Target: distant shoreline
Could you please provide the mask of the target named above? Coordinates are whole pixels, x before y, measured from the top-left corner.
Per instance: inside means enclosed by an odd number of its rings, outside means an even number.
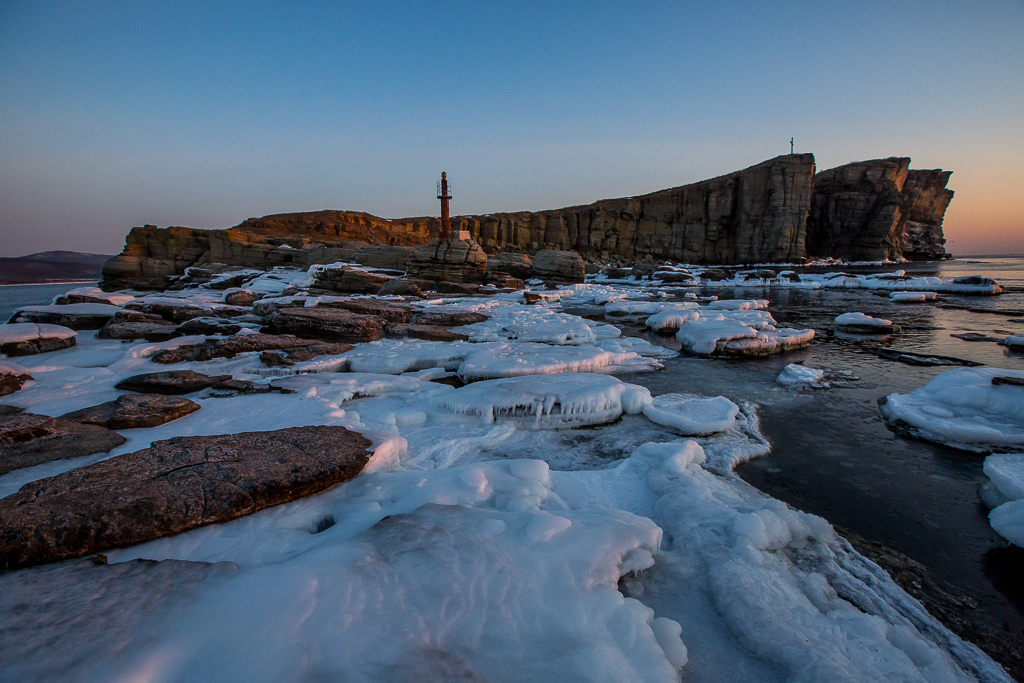
[[[26,282],[8,282],[0,283],[0,287],[24,286],[45,285],[72,284],[83,284],[96,283],[97,279],[90,279],[86,280],[65,280]]]

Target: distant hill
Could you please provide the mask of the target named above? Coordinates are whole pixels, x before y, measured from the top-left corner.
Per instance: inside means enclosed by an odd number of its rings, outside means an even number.
[[[22,284],[99,279],[103,264],[112,256],[68,251],[46,251],[19,257],[0,257],[0,284]]]

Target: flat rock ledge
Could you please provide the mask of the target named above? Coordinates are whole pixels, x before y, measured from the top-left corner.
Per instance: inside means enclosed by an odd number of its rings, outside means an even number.
[[[29,467],[56,460],[79,457],[108,451],[124,443],[127,439],[119,434],[101,426],[72,422],[37,414],[21,412],[12,414],[0,414],[0,475],[19,468]]]
[[[155,427],[188,415],[199,410],[200,405],[185,398],[155,394],[126,394],[112,401],[62,415],[59,419],[76,423],[98,425],[113,430]]]
[[[151,447],[29,483],[14,494],[0,500],[0,567],[12,569],[82,556],[111,548],[124,547],[180,533],[208,524],[223,522],[319,492],[358,474],[369,460],[371,441],[340,426],[310,426],[232,435],[181,437],[155,442]]]

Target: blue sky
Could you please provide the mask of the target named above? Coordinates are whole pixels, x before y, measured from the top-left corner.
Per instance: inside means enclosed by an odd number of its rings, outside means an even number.
[[[955,198],[945,220],[954,253],[1024,252],[1024,2],[712,3],[306,3],[297,8],[278,3],[52,3],[7,1],[0,13],[0,256],[61,248],[114,254],[131,226],[147,223],[212,228],[233,226],[251,215],[330,208],[360,210],[388,217],[435,214],[434,182],[447,169],[454,187],[453,214],[551,208],[667,188],[737,170],[788,151],[792,135],[798,151],[815,152],[819,170],[855,160],[897,155],[913,157],[913,167],[951,169]]]

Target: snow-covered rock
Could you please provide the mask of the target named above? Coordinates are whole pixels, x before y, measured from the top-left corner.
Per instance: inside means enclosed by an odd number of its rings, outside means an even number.
[[[893,303],[922,303],[937,300],[937,292],[923,291],[912,292],[902,291],[890,292],[889,298]]]
[[[788,364],[784,370],[775,380],[779,383],[785,385],[817,384],[821,382],[824,376],[824,371],[819,369],[809,368],[799,364]]]

